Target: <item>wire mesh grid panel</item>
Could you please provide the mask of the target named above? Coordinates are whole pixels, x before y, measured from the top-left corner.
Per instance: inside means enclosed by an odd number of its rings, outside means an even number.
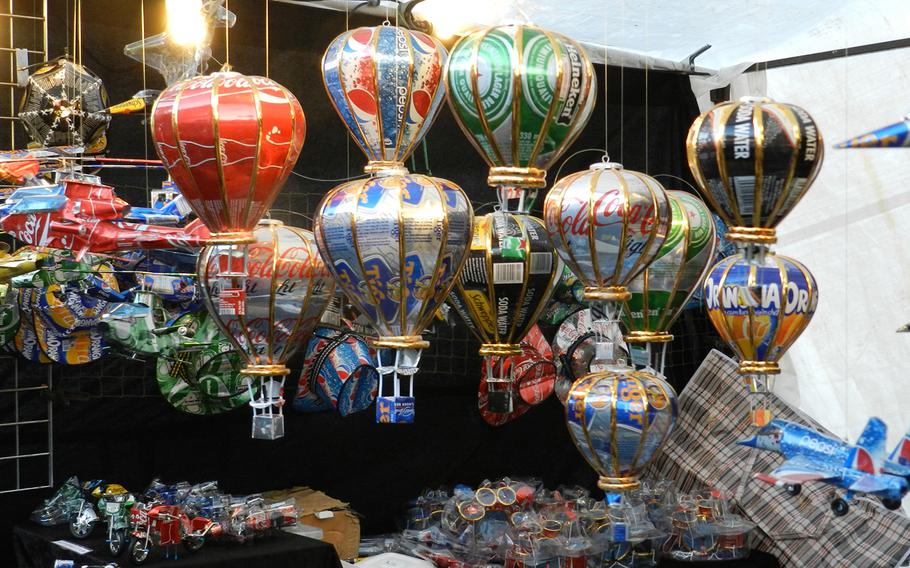
[[[11,149],[24,147],[27,141],[17,119],[20,90],[19,75],[27,74],[29,66],[45,61],[47,57],[47,25],[46,18],[47,4],[46,0],[0,0],[0,68],[0,136],[3,146]],[[17,55],[17,49],[21,51],[21,55]]]
[[[4,493],[49,487],[53,485],[53,371],[51,365],[32,368],[14,356],[0,356],[0,437],[0,493]]]

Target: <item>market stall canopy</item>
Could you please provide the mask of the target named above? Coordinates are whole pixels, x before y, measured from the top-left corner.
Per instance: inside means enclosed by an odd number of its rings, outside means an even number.
[[[413,4],[413,15],[436,26],[436,34],[459,33],[478,25],[490,25],[507,20],[527,20],[541,27],[561,33],[584,44],[594,61],[602,63],[605,55],[610,64],[661,69],[690,70],[689,57],[707,44],[712,47],[697,57],[696,64],[703,70],[716,70],[744,63],[754,63],[910,38],[910,13],[904,0],[726,0],[722,2],[706,2],[702,0],[461,0],[424,0],[417,2],[346,0],[277,0],[294,4],[375,15],[394,19],[399,5]]]

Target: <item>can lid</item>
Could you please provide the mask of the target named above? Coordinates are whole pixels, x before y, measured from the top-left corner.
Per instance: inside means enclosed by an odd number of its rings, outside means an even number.
[[[283,226],[284,224],[283,222],[277,219],[264,218],[257,221],[257,226],[263,226],[261,227],[272,226]]]
[[[744,96],[737,99],[741,102],[746,103],[770,103],[775,101],[767,97],[759,96]]]
[[[617,170],[622,170],[624,166],[620,163],[607,161],[600,161],[602,162],[597,162],[590,165],[589,169],[593,171],[612,169]]]

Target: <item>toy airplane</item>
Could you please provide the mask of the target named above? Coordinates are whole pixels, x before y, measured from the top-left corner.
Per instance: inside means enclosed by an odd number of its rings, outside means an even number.
[[[893,148],[906,147],[910,146],[910,113],[900,122],[894,123],[860,135],[845,141],[836,144],[835,148],[843,149],[846,148]]]
[[[209,235],[205,227],[198,224],[193,228],[184,229],[119,221],[130,209],[129,204],[115,195],[112,189],[84,176],[80,178],[70,178],[51,188],[28,188],[14,192],[0,211],[0,228],[28,245],[74,251],[77,260],[87,253],[106,253],[123,250],[205,246]]]
[[[739,441],[738,444],[776,452],[786,456],[786,461],[769,474],[755,473],[755,479],[777,486],[783,486],[790,495],[799,495],[803,482],[820,481],[846,490],[844,498],[836,497],[830,507],[836,516],[844,516],[849,510],[848,502],[857,492],[877,496],[887,509],[894,510],[900,507],[902,498],[908,491],[908,479],[903,473],[910,463],[910,441],[906,435],[886,462],[885,455],[886,424],[877,418],[870,419],[855,446],[798,424],[775,418],[751,438]]]

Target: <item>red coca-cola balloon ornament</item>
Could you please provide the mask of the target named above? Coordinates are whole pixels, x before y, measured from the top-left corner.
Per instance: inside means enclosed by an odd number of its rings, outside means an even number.
[[[157,151],[174,182],[178,185],[193,211],[212,232],[211,243],[249,243],[255,240],[252,233],[257,223],[271,206],[297,160],[305,138],[305,117],[298,101],[287,89],[270,79],[231,72],[220,72],[179,82],[165,90],[158,99],[152,111],[152,132]]]

